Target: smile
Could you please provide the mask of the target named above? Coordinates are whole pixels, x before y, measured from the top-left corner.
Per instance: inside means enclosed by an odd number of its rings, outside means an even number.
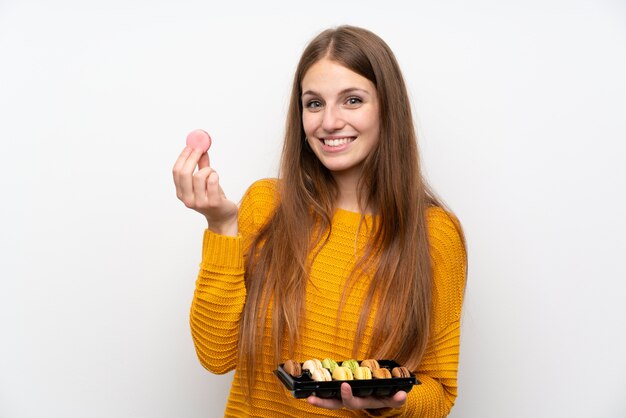
[[[344,137],[342,138],[322,138],[324,145],[331,147],[336,147],[347,144],[352,142],[357,138],[355,137]]]

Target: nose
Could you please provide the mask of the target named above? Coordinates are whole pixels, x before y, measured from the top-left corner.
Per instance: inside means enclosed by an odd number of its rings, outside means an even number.
[[[323,118],[322,123],[322,128],[327,132],[333,132],[341,129],[345,126],[345,122],[342,116],[341,110],[333,106],[327,106],[324,110]]]

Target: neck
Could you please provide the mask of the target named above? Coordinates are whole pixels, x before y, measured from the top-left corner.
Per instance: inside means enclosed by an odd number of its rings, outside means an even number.
[[[359,205],[359,198],[357,190],[358,182],[360,175],[353,173],[334,173],[333,176],[338,187],[338,195],[335,202],[336,207],[353,212],[361,212],[370,213],[369,208],[365,207],[365,204]]]

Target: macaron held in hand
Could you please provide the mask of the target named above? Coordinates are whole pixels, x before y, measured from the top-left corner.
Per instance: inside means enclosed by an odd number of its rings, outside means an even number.
[[[192,148],[192,149],[201,151],[203,153],[207,152],[211,148],[212,140],[210,136],[205,130],[198,129],[189,133],[186,139],[186,145]]]
[[[172,171],[178,199],[182,201],[187,207],[200,213],[207,219],[208,229],[218,234],[230,236],[236,236],[238,232],[238,205],[227,198],[220,185],[218,173],[211,166],[207,151],[212,146],[212,139],[206,131],[198,129],[187,134],[186,145],[175,163]]]

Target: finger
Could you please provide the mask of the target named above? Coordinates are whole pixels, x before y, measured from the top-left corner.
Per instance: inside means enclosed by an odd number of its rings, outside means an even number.
[[[341,399],[337,399],[329,398],[325,399],[314,396],[310,396],[307,398],[307,402],[312,405],[323,408],[330,409],[340,409],[346,406],[353,410],[346,403],[347,399],[349,405],[351,403],[353,398],[352,391],[350,385],[346,383],[342,383],[340,389],[340,393]]]
[[[343,408],[343,405],[341,401],[337,399],[325,399],[319,398],[315,396],[310,396],[307,398],[307,402],[312,405],[322,408],[334,410]]]
[[[391,397],[392,402],[389,406],[396,408],[403,406],[407,399],[407,392],[403,391],[399,391],[394,394],[392,398]]]
[[[183,164],[182,169],[183,173],[185,171],[193,173],[193,172],[196,168],[198,165],[199,161],[203,154],[202,151],[195,149],[191,149],[191,150],[188,157],[184,163]]]
[[[193,149],[189,147],[185,147],[177,159],[173,167],[172,172],[178,198],[182,198],[182,194],[180,186],[180,179],[181,173],[185,163],[189,157]]]
[[[188,206],[192,204],[194,195],[193,184],[193,174],[197,166],[197,164],[202,152],[197,150],[192,150],[189,156],[182,166],[179,177],[179,183],[183,202]]]
[[[204,152],[206,153],[203,153],[198,162],[198,167],[201,169],[210,166],[210,161],[209,157],[208,152]]]
[[[354,401],[354,397],[353,395],[351,386],[347,383],[342,383],[340,387],[341,397],[341,398],[345,406],[351,405]]]
[[[211,207],[218,207],[221,202],[225,197],[223,192],[219,183],[219,175],[213,169],[207,178],[206,185],[206,193],[208,201],[208,205]]]
[[[204,168],[199,170],[193,175],[193,183],[194,199],[197,205],[203,206],[206,205],[208,199],[207,186],[207,180],[210,175],[213,171],[213,169],[209,167]]]
[[[353,395],[352,388],[348,383],[342,383],[340,389],[341,397],[343,405],[346,409],[356,410],[368,408],[373,408],[381,406],[381,402],[377,399],[370,397],[356,397]]]
[[[399,408],[403,406],[406,401],[407,395],[405,391],[399,391],[391,397],[383,397],[383,398],[368,396],[370,397],[357,397],[353,395],[350,384],[344,383],[340,387],[343,404],[347,409],[358,410],[369,408],[381,408],[386,407]]]

